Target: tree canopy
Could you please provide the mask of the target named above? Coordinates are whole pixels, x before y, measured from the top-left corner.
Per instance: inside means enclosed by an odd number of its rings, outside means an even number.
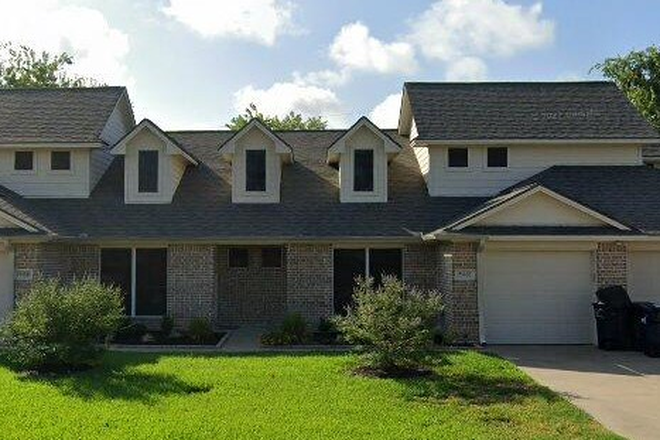
[[[248,108],[245,109],[244,113],[234,116],[226,126],[228,128],[232,130],[239,130],[249,123],[253,119],[259,120],[272,130],[322,130],[327,128],[328,122],[322,116],[304,118],[300,113],[294,113],[293,111],[282,117],[266,115],[260,112],[255,104],[251,103]]]
[[[640,112],[656,129],[660,130],[660,48],[656,46],[651,46],[643,50],[631,52],[623,56],[609,58],[593,67],[602,72],[604,76],[614,81],[617,85],[627,96],[632,103]]]
[[[74,57],[65,52],[54,54],[43,51],[39,53],[28,46],[11,43],[0,43],[0,88],[50,88],[81,87],[99,85],[94,79],[73,75],[66,68],[74,64]]]

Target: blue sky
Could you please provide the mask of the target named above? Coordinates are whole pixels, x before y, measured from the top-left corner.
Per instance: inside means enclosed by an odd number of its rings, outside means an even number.
[[[255,102],[266,112],[281,113],[292,109],[310,115],[319,113],[328,118],[333,126],[348,126],[360,115],[371,115],[380,125],[393,126],[402,83],[407,80],[560,80],[599,79],[598,73],[589,74],[590,66],[607,57],[659,43],[660,2],[651,0],[547,0],[543,1],[491,0],[324,1],[314,0],[153,0],[30,0],[14,1],[0,0],[0,40],[14,40],[47,50],[69,50],[79,59],[74,72],[96,77],[109,84],[127,84],[138,117],[149,117],[166,129],[223,128],[230,117],[249,102]]]

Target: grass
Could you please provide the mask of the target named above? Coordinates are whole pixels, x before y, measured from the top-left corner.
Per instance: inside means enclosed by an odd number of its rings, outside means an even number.
[[[559,396],[535,383],[513,365],[498,358],[468,351],[450,353],[438,358],[434,376],[412,379],[380,379],[355,376],[349,373],[355,359],[349,355],[306,354],[220,356],[107,353],[103,368],[67,376],[36,377],[17,374],[0,366],[0,434],[3,439],[57,438],[206,439],[234,438],[289,439],[344,439],[511,438],[618,438]]]

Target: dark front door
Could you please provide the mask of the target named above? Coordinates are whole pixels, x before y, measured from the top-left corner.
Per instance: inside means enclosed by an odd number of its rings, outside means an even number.
[[[167,249],[136,249],[136,307],[135,314],[138,316],[158,316],[165,315],[166,311],[167,264]]]
[[[115,286],[122,290],[124,309],[127,315],[131,315],[131,249],[120,248],[109,248],[101,250],[101,283]]]
[[[402,253],[401,249],[394,248],[390,249],[369,249],[369,275],[374,278],[375,285],[381,285],[383,276],[394,276],[401,280],[402,278]]]
[[[355,278],[358,276],[366,276],[366,258],[365,249],[334,249],[334,309],[335,313],[344,313],[346,306],[352,302],[353,289],[355,284]]]

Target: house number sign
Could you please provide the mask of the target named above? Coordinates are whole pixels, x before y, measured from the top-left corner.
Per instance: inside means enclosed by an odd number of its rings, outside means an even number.
[[[476,271],[473,269],[460,269],[454,271],[454,281],[475,281],[476,279]]]

